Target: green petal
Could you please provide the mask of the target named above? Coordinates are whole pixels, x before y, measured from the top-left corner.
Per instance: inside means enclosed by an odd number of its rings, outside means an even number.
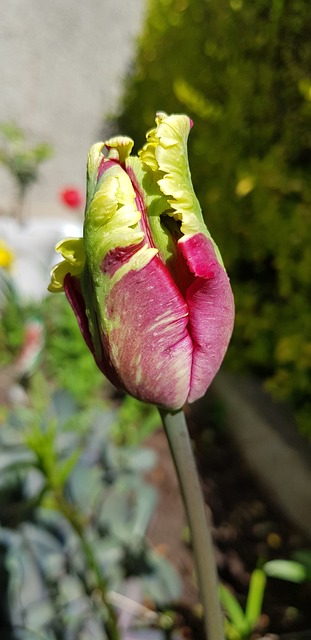
[[[171,258],[175,251],[175,246],[172,238],[163,224],[161,216],[169,207],[167,199],[161,191],[157,183],[157,178],[160,179],[160,172],[155,172],[148,170],[148,167],[143,163],[141,159],[131,155],[126,162],[126,166],[135,177],[135,181],[139,186],[139,190],[145,209],[148,220],[148,225],[155,245],[159,251],[162,260],[165,264]]]
[[[135,199],[135,193],[130,179],[122,168],[118,164],[114,164],[104,172],[98,184],[90,206],[86,213],[84,229],[85,250],[92,269],[100,268],[101,260],[108,252],[118,247],[124,247],[141,242],[144,238],[144,234],[139,225],[141,215],[136,206]]]
[[[188,236],[201,232],[213,241],[208,231],[204,222],[200,205],[193,188],[190,170],[188,162],[187,143],[188,137],[191,127],[191,119],[185,115],[168,115],[159,112],[156,119],[157,126],[147,134],[147,143],[139,153],[140,158],[148,172],[153,172],[158,185],[161,191],[167,198],[168,208],[166,214],[181,222],[180,230],[183,235]],[[213,242],[219,262],[223,265],[221,256],[217,247]]]
[[[87,210],[93,197],[96,187],[97,182],[98,170],[103,158],[102,150],[104,146],[104,142],[99,142],[92,146],[88,155],[87,170],[87,187],[86,210]]]
[[[52,293],[58,293],[64,291],[64,280],[67,274],[70,274],[76,276],[80,276],[82,272],[81,267],[70,264],[67,260],[64,260],[55,266],[51,272],[51,281],[48,287],[48,291]]]
[[[84,247],[83,238],[69,238],[62,240],[56,245],[55,250],[60,253],[66,261],[73,265],[83,268],[85,261],[85,254]]]
[[[105,147],[109,150],[108,158],[116,160],[121,164],[123,164],[130,154],[134,145],[134,141],[130,138],[126,136],[116,136],[111,138],[105,142]]]
[[[51,281],[48,287],[48,290],[53,293],[64,291],[64,278],[69,273],[76,276],[80,276],[83,270],[85,262],[85,255],[83,238],[70,238],[59,241],[54,249],[63,256],[64,260],[56,265],[51,272]]]
[[[140,153],[141,158],[151,169],[152,163],[149,158],[154,155],[157,167],[165,175],[156,181],[163,194],[169,197],[168,203],[174,211],[167,213],[182,222],[181,232],[186,235],[200,232],[205,227],[200,206],[193,189],[187,154],[187,142],[192,123],[187,115],[167,115],[162,113],[157,116],[158,127],[147,134],[147,144]]]

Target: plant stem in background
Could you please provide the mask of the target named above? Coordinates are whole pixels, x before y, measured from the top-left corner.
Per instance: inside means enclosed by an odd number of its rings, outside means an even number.
[[[17,199],[15,207],[15,218],[19,224],[20,225],[22,225],[25,221],[25,217],[24,213],[25,209],[25,203],[27,190],[27,186],[25,184],[21,183],[20,183],[18,188],[18,192]]]
[[[107,596],[108,590],[105,580],[99,567],[91,545],[85,535],[83,526],[78,515],[64,499],[61,495],[55,495],[59,511],[64,515],[74,529],[80,540],[86,562],[90,570],[94,573],[96,581],[96,587],[100,594],[101,599],[105,607],[107,613],[107,617],[105,620],[105,629],[108,640],[120,640],[120,635],[118,630],[117,617],[114,609]]]
[[[25,441],[36,457],[36,466],[41,472],[45,478],[46,483],[41,493],[42,498],[46,492],[52,501],[52,505],[65,517],[79,538],[87,570],[86,576],[90,571],[93,579],[90,583],[90,594],[96,590],[104,607],[103,616],[103,623],[107,640],[120,640],[117,616],[114,608],[108,598],[108,588],[100,566],[97,560],[92,544],[88,538],[85,518],[73,504],[67,501],[65,494],[66,481],[76,463],[80,453],[79,449],[72,454],[65,462],[58,460],[56,438],[57,432],[53,421],[43,430],[41,425],[34,421],[25,436]],[[36,404],[36,411],[40,406],[41,398]]]
[[[205,631],[208,640],[224,640],[224,626],[218,594],[218,580],[211,533],[207,523],[203,498],[185,417],[183,411],[169,412],[160,409],[161,416],[175,466],[189,523],[192,544],[194,552],[198,582],[204,611]]]

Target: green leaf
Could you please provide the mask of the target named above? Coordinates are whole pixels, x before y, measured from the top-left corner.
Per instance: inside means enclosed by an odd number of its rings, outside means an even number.
[[[53,393],[52,400],[52,406],[55,411],[59,424],[62,425],[71,417],[78,412],[78,406],[76,401],[71,394],[67,391],[63,389],[58,389]]]
[[[132,535],[139,539],[146,535],[146,531],[155,508],[157,500],[157,494],[155,488],[142,482],[136,492],[136,501],[135,520],[133,524],[133,528]]]
[[[118,444],[137,446],[151,433],[159,426],[159,416],[155,407],[142,403],[128,395],[124,398],[113,429],[113,437]]]
[[[8,141],[13,142],[20,142],[24,141],[25,137],[23,130],[14,122],[12,121],[7,121],[9,122],[4,122],[0,123],[0,132]]]
[[[262,610],[262,605],[263,601],[266,582],[266,576],[264,572],[260,569],[255,569],[252,573],[250,581],[248,594],[245,613],[250,629],[254,628],[257,622]]]
[[[146,597],[151,599],[160,604],[176,601],[180,598],[181,588],[181,583],[179,575],[175,569],[165,556],[162,556],[155,551],[146,551],[145,559],[148,565],[151,569],[150,573],[141,576],[143,595]]]
[[[248,634],[250,630],[249,625],[243,610],[235,597],[224,584],[219,584],[219,595],[221,603],[229,619],[236,627],[239,631],[242,637]]]
[[[104,502],[100,517],[100,523],[107,528],[122,541],[128,544],[133,543],[134,545],[143,537],[153,511],[155,505],[156,495],[153,487],[147,485],[138,477],[127,475],[121,477],[110,490]]]
[[[51,145],[47,143],[41,143],[36,146],[32,150],[35,162],[39,164],[40,163],[50,158],[53,154],[53,149]]]
[[[96,505],[101,496],[104,496],[104,488],[101,480],[102,476],[102,471],[98,466],[86,467],[79,464],[73,469],[69,482],[70,494],[74,502],[81,513],[88,513],[91,511],[96,511]],[[73,458],[71,461],[74,462]]]
[[[81,454],[81,450],[79,449],[74,451],[69,455],[67,459],[57,465],[57,472],[55,475],[55,482],[56,486],[63,487],[67,481],[69,476],[72,472],[75,466],[76,465]]]
[[[34,457],[31,451],[23,450],[20,449],[15,451],[13,450],[1,453],[0,454],[0,468],[1,476],[8,472],[16,472],[29,468],[33,467],[34,463]]]
[[[267,576],[281,579],[296,583],[300,583],[304,582],[307,578],[307,572],[305,567],[300,563],[295,561],[287,560],[273,560],[266,563],[263,568]]]
[[[228,621],[230,620],[226,619],[225,619],[224,623],[224,627],[225,635],[226,640],[241,640],[241,635],[240,631],[236,628],[234,624]]]
[[[138,473],[144,473],[149,471],[154,468],[156,461],[156,454],[154,450],[147,448],[138,448],[134,447],[120,448],[120,447],[116,449],[116,454],[119,459],[119,464],[124,468],[134,471]]]

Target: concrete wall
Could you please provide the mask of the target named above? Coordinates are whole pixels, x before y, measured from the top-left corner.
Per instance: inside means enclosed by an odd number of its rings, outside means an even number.
[[[58,192],[63,186],[74,185],[84,190],[86,157],[90,145],[99,139],[104,121],[104,116],[114,109],[134,51],[135,39],[142,24],[145,0],[11,0],[7,2],[1,0],[0,43],[0,121],[13,120],[25,129],[38,141],[46,140],[54,146],[55,156],[42,166],[40,183],[32,189],[27,205],[27,214],[32,215],[61,214],[64,210],[58,201]],[[5,214],[13,199],[12,184],[0,164],[0,211]]]

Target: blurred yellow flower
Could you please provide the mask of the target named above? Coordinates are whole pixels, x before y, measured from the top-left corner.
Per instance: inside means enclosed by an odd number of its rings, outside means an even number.
[[[4,240],[0,239],[0,268],[3,268],[9,270],[13,262],[14,258],[14,253],[7,243]]]

